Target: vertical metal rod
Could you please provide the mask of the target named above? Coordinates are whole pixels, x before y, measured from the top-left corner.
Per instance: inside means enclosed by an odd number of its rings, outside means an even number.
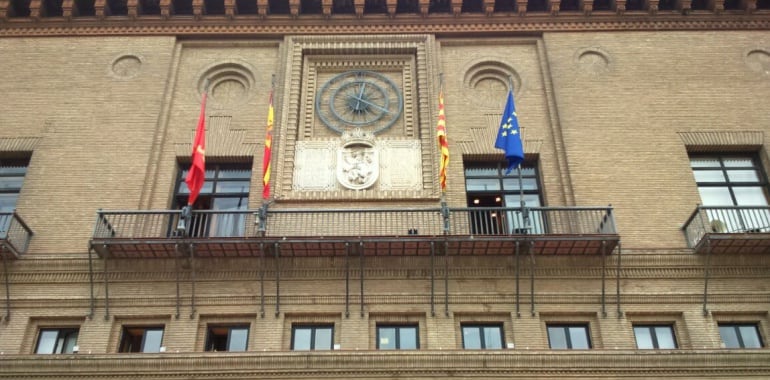
[[[535,270],[534,249],[534,241],[530,240],[529,243],[530,265],[530,285],[531,307],[531,316],[535,317],[535,307],[534,284],[534,274]]]
[[[264,318],[265,312],[265,304],[264,285],[265,263],[265,256],[264,243],[260,241],[260,269],[259,273],[260,279],[260,318]]]
[[[5,321],[8,321],[10,318],[10,310],[11,306],[10,301],[10,290],[9,271],[8,271],[4,247],[0,252],[0,256],[2,256],[3,267],[4,275],[5,288],[6,298],[6,303],[5,307],[6,311],[5,316]]]
[[[88,319],[93,319],[94,314],[95,310],[94,285],[94,276],[93,271],[92,254],[93,250],[92,247],[89,247],[88,254],[89,274],[90,296],[90,310],[89,314]],[[7,273],[6,276],[7,278]]]
[[[516,294],[515,299],[516,305],[516,313],[518,319],[521,316],[520,309],[520,255],[519,257],[520,251],[520,241],[517,240],[515,243],[515,280]]]
[[[364,250],[363,241],[359,242],[360,256],[360,274],[359,276],[360,280],[360,316],[364,318]]]
[[[180,303],[181,305],[180,296],[180,262],[179,264],[180,249],[179,242],[175,246],[175,252],[174,263],[175,267],[176,299],[176,310],[175,319],[179,319],[180,315]]]
[[[108,270],[108,259],[109,255],[105,255],[104,260],[103,274],[104,278],[105,296],[105,314],[104,319],[108,321],[110,317],[109,312],[109,293]],[[107,248],[105,244],[104,248],[106,253]]]
[[[196,280],[195,259],[194,261],[195,255],[195,248],[194,244],[190,244],[190,257],[191,279],[191,310],[190,319],[194,318],[196,311],[195,300]]]
[[[449,317],[449,298],[448,294],[449,290],[448,285],[449,281],[448,280],[448,272],[449,274],[448,266],[449,254],[447,241],[446,240],[443,242],[444,248],[444,287],[445,291],[444,296],[445,312],[445,316]]]
[[[430,281],[431,285],[430,298],[431,316],[435,318],[435,262],[434,264],[435,258],[435,242],[431,241],[430,246],[431,251],[430,264]]]
[[[276,275],[276,294],[275,315],[276,319],[280,314],[280,266],[279,259],[280,255],[279,250],[279,243],[275,242],[274,245],[275,267]]]
[[[606,241],[602,240],[601,252],[602,254],[602,277],[601,302],[602,316],[605,317],[607,316],[606,307],[606,291],[605,287],[606,281]]]
[[[711,241],[710,237],[707,237],[707,248],[706,261],[704,271],[704,282],[703,305],[703,315],[708,317],[708,309],[707,305],[708,301],[708,285],[710,276],[710,272],[711,250],[712,252],[711,245]]]
[[[617,262],[616,287],[616,295],[617,311],[618,317],[622,317],[621,302],[620,282],[621,270],[621,261],[622,253],[621,244],[619,241],[617,247],[618,251]]]
[[[350,245],[348,241],[345,244],[345,317],[349,319],[350,293]]]

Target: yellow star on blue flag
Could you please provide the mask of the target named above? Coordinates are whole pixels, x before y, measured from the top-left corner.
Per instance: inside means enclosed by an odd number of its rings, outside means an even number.
[[[506,174],[510,173],[511,170],[519,165],[524,159],[524,155],[523,146],[520,134],[520,130],[514,103],[512,90],[509,91],[505,107],[503,112],[500,126],[495,143],[495,148],[502,149],[508,165]]]

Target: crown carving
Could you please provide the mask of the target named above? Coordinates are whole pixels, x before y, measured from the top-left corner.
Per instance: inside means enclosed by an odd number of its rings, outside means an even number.
[[[341,137],[342,146],[357,145],[363,145],[372,146],[374,145],[375,137],[374,133],[362,130],[361,128],[355,128],[351,130],[346,130],[342,133]]]

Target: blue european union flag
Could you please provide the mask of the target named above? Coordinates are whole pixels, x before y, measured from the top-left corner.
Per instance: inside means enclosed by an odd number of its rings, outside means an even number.
[[[508,96],[497,137],[495,143],[495,148],[502,149],[508,164],[507,175],[514,168],[518,166],[524,159],[524,152],[514,103],[512,90],[509,90]]]

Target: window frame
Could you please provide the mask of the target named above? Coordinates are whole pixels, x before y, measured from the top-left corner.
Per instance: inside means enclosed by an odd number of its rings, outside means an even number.
[[[334,341],[335,328],[334,324],[292,324],[291,338],[290,351],[318,351],[333,350],[335,345]],[[295,347],[297,336],[296,337],[297,330],[304,330],[307,329],[311,332],[309,345],[309,349],[298,349]],[[316,347],[316,340],[317,332],[322,329],[324,330],[328,329],[330,333],[330,344],[329,348],[320,348]]]
[[[35,346],[34,353],[43,355],[52,354],[70,354],[76,352],[74,348],[78,346],[79,331],[79,327],[39,327]],[[51,352],[40,352],[42,339],[45,332],[52,332],[55,331],[56,335]],[[68,343],[72,338],[72,333],[75,333],[73,345]],[[71,351],[65,351],[67,347],[71,347]]]
[[[634,324],[632,327],[635,339],[637,345],[637,349],[644,350],[662,350],[679,349],[679,343],[676,334],[676,330],[672,324]],[[668,328],[673,342],[673,347],[667,347],[661,348],[660,345],[657,328]],[[652,347],[646,348],[639,347],[639,338],[637,334],[637,329],[647,329],[652,343]]]
[[[376,350],[416,350],[420,349],[419,324],[377,324],[376,329]],[[394,348],[381,348],[381,330],[386,328],[391,328],[395,329],[395,338],[396,340]],[[414,329],[414,348],[401,348],[401,330],[407,328]]]
[[[549,348],[556,350],[581,350],[592,349],[593,347],[591,336],[590,323],[552,323],[546,324],[546,329]],[[587,343],[587,347],[574,348],[572,342],[570,331],[571,328],[582,328]],[[551,336],[551,329],[563,329],[564,331],[565,341],[566,347],[553,347]]]
[[[205,180],[197,201],[193,208],[200,209],[195,207],[200,205],[202,199],[211,199],[211,204],[210,208],[202,208],[208,210],[213,210],[213,199],[218,198],[245,198],[247,208],[251,185],[251,178],[253,174],[253,168],[251,163],[211,163],[207,162]],[[189,192],[186,185],[185,178],[190,167],[190,163],[180,163],[178,166],[178,172],[176,184],[174,190],[174,204],[175,208],[180,208],[186,205]],[[245,191],[235,192],[220,192],[216,190],[220,183],[227,183],[230,182],[249,182]],[[221,177],[221,173],[229,171],[249,171],[249,177]],[[204,192],[208,185],[211,187],[211,191]],[[212,176],[208,176],[210,172],[214,172]]]
[[[154,353],[163,351],[163,339],[165,335],[165,325],[123,325],[121,328],[121,334],[118,346],[118,353]],[[148,331],[160,331],[161,335],[158,345],[158,351],[145,351],[145,346],[147,343],[147,335]],[[133,349],[133,348],[137,335],[129,333],[130,331],[135,329],[142,329],[142,334],[141,338],[138,342],[138,350]]]
[[[472,221],[470,226],[472,234],[490,234],[494,235],[509,234],[543,233],[547,224],[541,212],[529,213],[529,228],[526,228],[520,212],[509,210],[503,215],[497,215],[496,208],[513,209],[520,209],[522,200],[528,208],[537,207],[542,207],[544,203],[542,184],[540,178],[540,171],[537,161],[524,161],[521,166],[521,182],[518,169],[506,175],[507,163],[499,161],[464,161],[464,175],[466,199]],[[474,189],[469,186],[470,181],[487,181],[493,189]],[[473,212],[474,208],[481,209]],[[472,173],[479,170],[481,173]]]
[[[759,323],[753,322],[718,322],[718,329],[722,343],[726,349],[760,349],[765,347],[765,342],[763,339]],[[753,327],[753,330],[756,334],[756,338],[759,344],[759,347],[746,347],[743,335],[741,332],[741,327]],[[721,330],[730,326],[734,330],[739,346],[737,347],[728,347]]]
[[[18,203],[18,199],[28,171],[30,159],[29,157],[20,157],[16,158],[0,158],[0,197],[4,197],[7,195],[15,195],[13,202],[13,208],[3,211],[0,207],[0,212],[12,212],[15,210]],[[14,178],[20,178],[18,186],[15,186],[13,182],[11,182],[12,186],[5,187],[4,184],[5,180]],[[16,171],[14,170],[8,170],[12,168],[23,168],[23,170]]]
[[[738,198],[735,193],[735,188],[748,187],[762,187],[766,203],[770,203],[770,191],[768,181],[768,177],[761,162],[756,154],[726,153],[728,154],[689,154],[690,168],[700,193],[700,188],[707,188],[726,187],[729,193],[731,202],[733,206],[738,206]],[[752,169],[757,175],[757,181],[732,181],[729,174],[731,171],[744,170]],[[723,176],[724,181],[698,181],[698,172],[718,172]],[[718,161],[719,167],[701,166],[694,166],[693,161],[698,159],[714,159]],[[729,166],[724,163],[730,159],[747,159],[751,161],[751,166]],[[701,196],[701,201],[706,204]]]
[[[242,324],[234,323],[228,323],[224,324],[218,323],[211,323],[206,325],[206,335],[204,347],[204,351],[209,352],[243,352],[248,351],[249,340],[250,336],[250,324],[246,323]],[[233,331],[234,329],[245,330],[245,342],[242,350],[231,350],[230,348]],[[226,349],[222,350],[214,349],[215,343],[214,338],[221,335],[214,333],[213,329],[223,328],[228,330],[227,331],[225,342]]]
[[[473,349],[490,350],[505,349],[506,345],[504,323],[460,323],[460,333],[462,337],[462,349]],[[487,343],[485,338],[484,329],[493,327],[498,329],[500,341],[500,347],[487,347]],[[479,342],[479,348],[468,348],[466,343],[465,334],[466,329],[474,329],[478,332]]]

